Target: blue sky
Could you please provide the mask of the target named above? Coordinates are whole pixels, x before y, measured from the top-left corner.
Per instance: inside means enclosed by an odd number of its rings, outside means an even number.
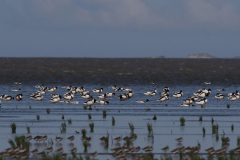
[[[181,58],[190,54],[201,53],[208,53],[214,56],[222,58],[230,58],[236,56],[240,56],[240,0],[152,0],[148,1],[140,0],[18,0],[2,0],[0,3],[0,57],[112,57],[152,57],[164,55],[171,58]]]

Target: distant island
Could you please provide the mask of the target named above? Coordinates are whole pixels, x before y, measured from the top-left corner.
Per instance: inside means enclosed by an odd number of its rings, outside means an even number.
[[[199,53],[197,54],[192,54],[185,57],[186,58],[217,58],[207,53]]]
[[[165,56],[157,56],[155,57],[150,57],[153,58],[168,58]]]
[[[240,57],[240,56],[236,56],[233,58],[239,59]]]

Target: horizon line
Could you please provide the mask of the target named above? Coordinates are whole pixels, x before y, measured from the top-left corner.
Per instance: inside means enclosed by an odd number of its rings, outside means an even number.
[[[1,58],[91,58],[106,59],[118,59],[122,58],[126,59],[137,58],[135,59],[140,58],[138,59],[142,58],[155,59],[238,59],[240,58],[239,56],[224,58],[219,57],[203,58],[195,58],[179,57],[165,57],[159,56],[157,57],[0,57]]]

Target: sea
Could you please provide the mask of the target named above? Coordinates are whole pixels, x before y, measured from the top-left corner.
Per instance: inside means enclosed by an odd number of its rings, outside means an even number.
[[[23,94],[23,100],[19,102],[15,99],[9,101],[1,100],[0,116],[0,153],[11,146],[8,140],[14,140],[16,136],[48,136],[48,140],[39,142],[30,139],[29,151],[37,149],[39,153],[52,146],[54,151],[47,156],[52,156],[56,154],[56,150],[62,147],[68,157],[81,156],[86,159],[97,150],[98,154],[94,159],[118,159],[110,149],[129,145],[126,141],[122,140],[117,143],[114,139],[119,136],[123,138],[132,135],[129,124],[134,124],[135,140],[130,143],[130,147],[140,146],[141,150],[137,152],[127,152],[124,158],[131,159],[139,157],[150,156],[158,159],[165,158],[180,159],[181,155],[170,152],[183,146],[200,147],[198,156],[205,158],[209,156],[205,150],[211,147],[218,149],[227,147],[226,157],[231,151],[240,145],[240,100],[230,101],[226,95],[238,91],[240,87],[240,59],[208,59],[154,58],[0,58],[0,95],[9,95],[14,97],[18,94]],[[102,93],[113,92],[117,95],[104,100],[109,101],[109,105],[93,104],[92,109],[85,109],[83,104],[88,99],[83,99],[79,93],[75,94],[73,100],[79,104],[63,103],[59,102],[53,103],[49,101],[52,93],[62,95],[69,92],[62,86],[83,87],[90,92],[94,99],[98,99],[98,93],[93,93],[94,89],[104,88]],[[204,105],[192,104],[195,106],[181,106],[184,100],[193,95],[193,93],[203,88],[211,89],[211,93],[207,96],[208,102]],[[30,94],[38,91],[37,85],[48,87],[58,87],[54,92],[47,91],[42,100],[38,101],[30,98]],[[118,96],[128,91],[116,91],[110,87],[115,85],[121,88],[130,88],[134,95],[127,100],[121,101]],[[169,100],[161,102],[156,101],[165,87],[169,87]],[[84,147],[81,132],[82,128],[87,130],[86,136],[93,138],[88,144],[87,151]],[[158,93],[154,96],[145,95],[142,93],[156,89]],[[99,138],[109,135],[109,143],[100,142]],[[177,98],[173,97],[174,92],[179,92],[182,89],[183,97]],[[218,93],[224,94],[224,98],[220,101],[214,97]],[[141,149],[148,146],[154,146],[152,151],[146,152]],[[230,143],[222,143],[222,137],[230,137]],[[218,126],[218,134],[213,134],[212,129],[213,125]],[[16,124],[16,133],[12,133],[11,126],[12,122]],[[66,123],[66,133],[61,133],[62,123]],[[29,159],[41,158],[40,156],[30,153]],[[150,102],[140,104],[135,101],[150,99]],[[94,123],[94,132],[90,132],[89,123]],[[71,154],[70,149],[77,147],[76,155]],[[185,118],[185,125],[181,127],[180,118]],[[152,131],[149,135],[147,124],[152,125]],[[56,142],[55,137],[63,137],[62,142]],[[76,136],[72,142],[68,140],[68,136]],[[165,152],[160,149],[169,146],[169,150]],[[175,139],[182,137],[183,141],[179,143]],[[103,117],[103,110],[106,110],[107,116]],[[217,159],[218,155],[214,154],[212,158]],[[21,89],[15,93],[12,89]],[[27,132],[27,125],[30,129],[30,133]],[[47,113],[46,109],[50,109],[50,114]],[[111,124],[114,117],[115,125]],[[21,82],[21,84],[14,84],[14,82]],[[212,82],[207,85],[203,82]],[[185,157],[189,157],[188,153],[184,155]],[[225,89],[219,92],[218,89]],[[72,123],[67,123],[71,119]],[[40,119],[35,118],[39,115]],[[157,119],[153,120],[154,115]],[[202,133],[205,128],[205,134]],[[202,121],[198,120],[202,117]]]

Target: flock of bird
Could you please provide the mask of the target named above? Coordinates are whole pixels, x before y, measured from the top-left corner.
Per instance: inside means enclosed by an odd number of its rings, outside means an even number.
[[[37,148],[31,151],[29,151],[25,148],[21,148],[18,146],[14,148],[11,147],[4,150],[6,151],[0,153],[0,157],[18,158],[19,157],[23,159],[25,159],[29,157],[30,153],[31,153],[40,157],[42,157],[49,153],[53,151],[53,147],[45,148],[41,153]],[[134,154],[134,152],[139,152],[142,148],[140,146],[136,147],[129,147],[121,146],[123,147],[113,148],[111,150],[114,154],[113,156],[116,158],[126,158],[126,153],[130,153],[131,151],[131,158],[135,158],[139,156],[138,154]],[[186,147],[186,149],[183,145],[182,147],[176,148],[171,151],[171,153],[176,154],[181,152],[190,153],[198,153],[200,149],[200,146],[190,147],[191,146]],[[205,150],[205,151],[212,155],[213,154],[217,154],[219,158],[224,156],[226,151],[227,151],[227,147],[226,147],[216,150],[212,147],[209,148]],[[44,141],[48,139],[47,135],[43,136],[35,136],[34,138],[31,136],[27,136],[26,139],[28,141],[34,140],[37,142]],[[120,136],[113,139],[117,142],[118,144],[121,140],[133,142],[136,138],[133,136],[129,137],[127,136],[123,138]],[[64,149],[62,147],[54,151],[59,154],[61,155],[59,156],[63,159],[67,157],[67,153],[63,153]],[[142,149],[143,151],[148,152],[153,150],[153,146],[147,146],[143,148]],[[91,137],[85,137],[81,139],[84,142],[89,142],[91,141]],[[61,137],[56,137],[55,140],[58,143],[62,141],[64,139]],[[161,150],[166,153],[170,148],[167,146],[161,149]],[[77,152],[77,148],[75,147],[68,151],[72,152],[70,153],[75,153]],[[90,154],[91,157],[95,157],[99,154],[96,150],[94,153]],[[175,139],[178,143],[182,143],[183,139],[182,137]],[[73,136],[66,138],[70,141],[72,141],[76,138]],[[106,138],[104,136],[100,138],[99,137],[100,141],[104,142]],[[230,138],[226,136],[225,142],[228,143],[230,142]],[[237,148],[233,150],[240,152],[240,147]]]
[[[82,87],[63,86],[67,91],[65,94],[61,95],[53,93],[51,94],[51,98],[49,100],[50,102],[55,103],[59,102],[66,103],[79,104],[79,101],[73,101],[74,95],[78,93],[80,93],[82,98],[84,99],[88,99],[89,100],[85,102],[82,104],[89,106],[93,105],[95,103],[102,104],[100,105],[105,105],[109,104],[109,101],[103,99],[112,97],[116,95],[117,94],[113,92],[109,92],[103,93],[104,89],[103,88],[95,89],[91,92],[99,94],[97,100],[91,95],[89,91]],[[183,100],[183,103],[179,105],[182,106],[193,106],[193,103],[200,105],[204,105],[208,102],[207,98],[211,92],[211,89],[207,89],[203,88],[192,94],[194,95],[187,98],[188,99]],[[43,99],[43,95],[48,91],[48,92],[53,92],[58,89],[56,88],[58,87],[52,87],[50,88],[43,85],[39,85],[34,87],[40,89],[34,93],[30,94],[30,98],[36,100],[36,101],[40,101]],[[126,91],[126,93],[118,95],[118,98],[122,101],[126,100],[131,98],[134,94],[130,88],[124,88],[118,87],[116,85],[109,87],[112,89],[116,92]],[[162,102],[163,102],[170,99],[170,95],[169,94],[170,90],[169,87],[165,87],[161,90],[164,91],[159,93],[160,97],[160,98],[155,101]],[[238,91],[230,93],[227,96],[229,100],[234,101],[240,98],[240,95]],[[9,95],[4,94],[0,96],[0,99],[8,101],[13,100],[14,100],[14,97]],[[157,94],[157,89],[153,90],[155,91],[147,91],[143,93],[144,95],[149,96],[156,96]],[[174,92],[172,96],[177,98],[181,98],[183,95],[182,89],[178,92]],[[215,98],[220,100],[224,98],[224,95],[220,93],[215,94]],[[17,101],[21,101],[23,98],[23,94],[17,94],[15,98]],[[147,98],[144,102],[144,100],[138,100],[135,102],[140,103],[147,103],[151,101]],[[12,91],[17,92],[21,91],[21,88],[17,89],[12,89]],[[218,89],[219,92],[225,90],[223,89]],[[15,84],[21,84],[21,82],[15,82]],[[206,82],[206,84],[211,84],[210,82]],[[198,99],[201,98],[200,100]]]
[[[0,153],[0,157],[4,157],[15,158],[22,157],[20,158],[25,159],[29,157],[30,153],[31,153],[40,157],[42,157],[49,153],[53,151],[53,147],[50,147],[43,150],[45,151],[39,152],[37,148],[31,151],[31,152],[29,151],[25,148],[21,148],[18,146],[14,148],[11,147],[4,150],[6,151]],[[47,135],[43,136],[37,136],[33,138],[34,137],[30,136],[26,137],[26,140],[29,141],[34,140],[37,142],[44,141],[48,139]],[[59,154],[60,154],[60,157],[64,159],[65,158],[67,157],[67,153],[63,153],[64,149],[62,147],[54,151]],[[91,141],[91,137],[84,137],[86,138],[82,138],[82,141]],[[77,148],[75,147],[68,151],[72,152],[70,153],[75,153],[77,152]],[[57,137],[54,139],[58,142],[62,141],[64,139],[61,137]],[[89,155],[92,157],[96,157],[98,155],[97,151]],[[68,140],[73,141],[75,137],[73,136],[71,136],[67,138]]]
[[[35,88],[38,88],[38,91],[29,95],[32,100],[40,101],[43,99],[43,95],[47,92],[52,92],[51,97],[49,100],[50,102],[55,103],[59,102],[66,103],[79,104],[79,101],[73,101],[75,94],[79,93],[83,99],[89,99],[83,103],[84,105],[91,106],[95,103],[102,105],[108,105],[109,101],[103,99],[111,97],[116,96],[116,92],[126,92],[118,95],[119,100],[123,101],[130,99],[134,95],[133,91],[129,88],[122,88],[115,85],[110,87],[114,92],[109,92],[103,93],[104,89],[103,88],[95,89],[91,92],[99,94],[97,100],[93,98],[89,91],[82,87],[77,87],[67,86],[61,87],[66,89],[68,91],[62,95],[52,93],[57,90],[57,87],[52,87],[50,88],[43,85],[39,86],[35,86]],[[12,158],[16,157],[27,158],[30,153],[42,156],[53,151],[53,147],[47,148],[43,152],[38,152],[38,149],[35,149],[30,152],[23,148],[15,147],[17,148],[7,148],[4,152],[0,153],[2,157],[8,156]],[[182,102],[181,106],[193,106],[193,103],[200,105],[204,105],[208,102],[207,98],[211,93],[211,89],[207,89],[203,88],[193,93],[193,96],[189,97]],[[112,152],[115,153],[115,157],[118,158],[125,157],[127,152],[137,152],[142,148],[140,146],[136,147],[127,147],[124,146],[120,147],[111,149]],[[184,148],[186,147],[177,148],[171,151],[173,153],[183,152],[190,153],[198,153],[200,148],[197,146]],[[161,90],[164,92],[159,93],[160,97],[156,101],[160,102],[164,102],[170,99],[170,91],[169,87],[165,87]],[[17,94],[16,97],[4,94],[0,96],[0,99],[7,101],[14,100],[14,97],[17,101],[21,101],[23,98],[23,94]],[[212,147],[206,150],[210,155],[215,153],[219,154],[223,154],[228,148],[224,148],[216,150]],[[240,95],[238,91],[227,94],[228,99],[232,101],[239,99]],[[37,136],[33,138],[29,136],[25,138],[29,141],[32,140],[39,141],[43,141],[47,140],[47,136]],[[142,94],[149,96],[157,96],[157,88],[152,91],[147,91]],[[176,98],[181,98],[183,95],[182,89],[178,92],[174,92],[172,96]],[[62,158],[66,158],[67,154],[63,153],[63,147],[55,151],[60,154]],[[215,98],[220,100],[224,98],[224,95],[220,93],[215,94]],[[147,152],[153,150],[153,146],[148,146],[142,149]],[[136,103],[148,103],[151,101],[148,99],[144,100],[137,100]],[[134,137],[126,137],[122,140],[126,140],[134,141]],[[91,141],[91,137],[87,137],[82,139],[82,141]],[[169,150],[169,145],[161,149],[165,152]],[[73,153],[78,152],[76,147],[72,149],[69,151]],[[56,137],[55,141],[60,142],[63,138],[61,137]],[[12,92],[18,92],[22,91],[20,88],[18,89],[13,89]],[[121,141],[122,137],[118,137],[114,139],[117,142]],[[175,140],[179,142],[183,142],[183,138],[181,137]],[[74,141],[74,136],[70,136],[67,140]],[[94,157],[98,155],[97,151],[90,155]],[[224,91],[224,89],[218,89],[219,92]],[[103,141],[105,137],[100,138],[100,140]],[[22,84],[19,82],[15,82],[15,84]],[[240,147],[235,150],[240,151]]]

